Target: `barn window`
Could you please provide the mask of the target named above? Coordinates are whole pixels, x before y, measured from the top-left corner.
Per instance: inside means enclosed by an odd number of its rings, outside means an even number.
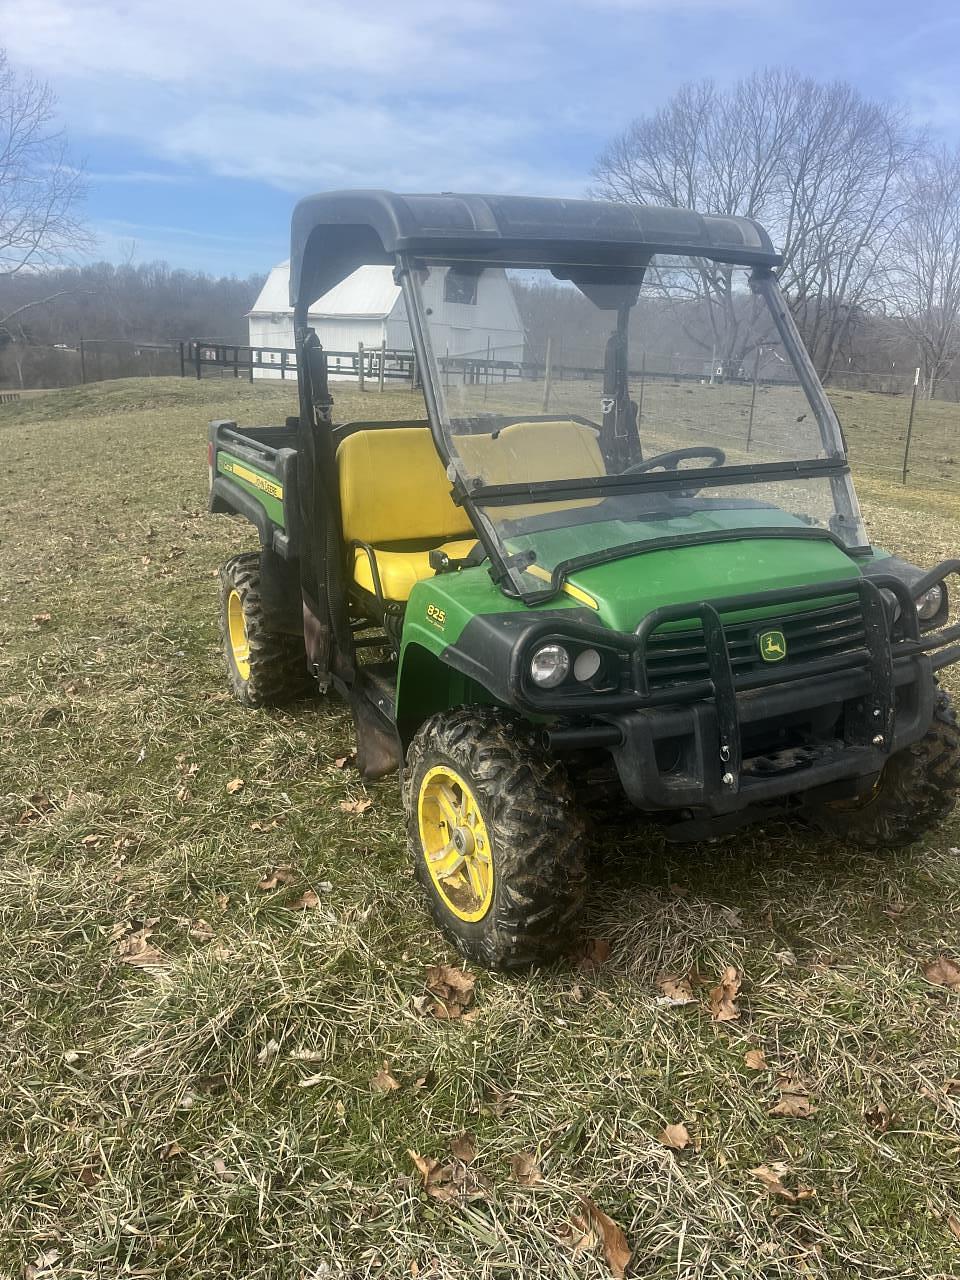
[[[444,286],[444,302],[468,305],[477,305],[477,283],[478,277],[476,273],[450,268],[446,274]]]

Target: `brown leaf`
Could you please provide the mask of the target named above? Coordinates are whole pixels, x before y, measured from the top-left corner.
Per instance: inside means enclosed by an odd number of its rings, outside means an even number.
[[[389,1072],[389,1064],[387,1060],[384,1060],[381,1070],[375,1073],[370,1082],[372,1090],[379,1092],[390,1092],[400,1088],[400,1082]]]
[[[600,967],[609,957],[611,950],[611,945],[609,941],[601,938],[587,940],[578,960],[579,967],[583,970],[591,971]]]
[[[36,1260],[32,1263],[27,1264],[24,1268],[24,1280],[36,1280],[40,1277],[53,1275],[51,1269],[60,1258],[60,1250],[54,1248],[37,1255]]]
[[[682,1150],[688,1146],[691,1140],[690,1134],[684,1124],[680,1123],[667,1124],[658,1136],[658,1141],[669,1148],[676,1150]]]
[[[199,918],[192,923],[188,931],[190,936],[198,941],[208,941],[214,937],[214,931],[211,925],[204,918]]]
[[[250,823],[249,828],[252,832],[266,833],[278,829],[281,825],[281,818],[275,818],[266,822],[260,820],[256,820]]]
[[[450,1164],[442,1166],[438,1160],[432,1157],[423,1157],[409,1148],[408,1153],[419,1172],[423,1189],[429,1197],[445,1202],[453,1201],[459,1199],[459,1190],[454,1178],[454,1167]]]
[[[212,1162],[213,1170],[221,1181],[232,1181],[235,1175],[228,1168],[225,1162],[222,1158],[217,1157]]]
[[[810,1100],[808,1090],[800,1083],[788,1075],[778,1077],[776,1084],[781,1096],[779,1100],[769,1112],[771,1116],[787,1118],[808,1118],[815,1114],[817,1109]]]
[[[943,986],[952,991],[960,991],[960,965],[950,957],[941,956],[924,964],[923,969],[924,975],[930,983]]]
[[[686,1005],[694,1002],[694,996],[691,982],[688,977],[680,977],[669,975],[665,975],[659,979],[657,984],[663,1000],[673,1005]]]
[[[177,1141],[171,1141],[163,1146],[160,1151],[160,1159],[164,1161],[171,1161],[187,1155],[186,1149]]]
[[[91,1164],[87,1164],[82,1169],[78,1177],[79,1182],[83,1185],[89,1188],[95,1186],[98,1182],[102,1180],[102,1175],[98,1168]]]
[[[758,1071],[766,1070],[768,1066],[763,1050],[759,1049],[751,1049],[746,1052],[744,1056],[744,1062],[747,1068],[751,1070]]]
[[[372,806],[373,802],[370,797],[365,796],[360,798],[348,800],[344,800],[339,803],[340,810],[346,813],[361,814],[368,810]]]
[[[948,1230],[960,1241],[960,1218],[950,1212],[945,1219]]]
[[[510,1157],[510,1165],[513,1178],[522,1186],[535,1186],[543,1183],[542,1171],[533,1152],[520,1152]]]
[[[441,1020],[453,1020],[460,1019],[473,1002],[475,979],[473,975],[454,966],[444,965],[433,965],[426,969],[426,988],[435,999],[431,1001],[428,997],[425,1005],[414,1001],[420,1012],[429,1013]],[[421,1003],[425,997],[419,997]]]
[[[320,898],[312,889],[308,888],[297,898],[288,904],[290,910],[316,909],[320,903]]]
[[[881,1099],[874,1107],[864,1112],[864,1117],[868,1124],[882,1133],[889,1128],[891,1121],[891,1112],[886,1104]]]
[[[233,779],[226,784],[226,790],[228,794],[235,794],[244,788],[246,784],[244,780],[238,777]]]
[[[749,1171],[762,1182],[765,1188],[770,1194],[780,1196],[792,1203],[796,1203],[801,1200],[810,1198],[816,1194],[811,1188],[801,1187],[795,1192],[786,1186],[782,1181],[782,1177],[790,1171],[783,1162],[776,1162],[769,1166],[765,1164]]]
[[[735,1001],[741,989],[741,980],[737,968],[729,964],[723,971],[719,984],[710,991],[710,1009],[713,1020],[722,1022],[739,1019],[740,1013]]]
[[[118,940],[118,956],[121,963],[137,967],[160,967],[169,963],[168,958],[148,941],[152,934],[152,928],[145,927]]]
[[[451,1139],[450,1148],[451,1154],[455,1159],[467,1164],[472,1163],[476,1156],[476,1150],[473,1135],[465,1132]]]
[[[602,1242],[605,1259],[612,1275],[618,1280],[622,1280],[632,1256],[625,1234],[619,1225],[598,1207],[591,1198],[583,1196],[579,1201],[589,1225],[597,1231]]]
[[[32,615],[32,621],[39,626],[47,624],[51,622],[51,614],[48,612],[41,612]]]
[[[949,1096],[960,1096],[960,1078],[948,1078],[943,1085],[944,1092]]]
[[[299,873],[291,866],[287,865],[272,867],[257,884],[257,889],[263,892],[271,891],[282,885],[286,885],[296,882]]]
[[[353,765],[356,759],[356,753],[351,751],[334,758],[334,766],[338,769],[343,769]]]
[[[91,848],[97,848],[104,841],[105,837],[100,834],[89,834],[82,838],[81,843],[84,847]]]

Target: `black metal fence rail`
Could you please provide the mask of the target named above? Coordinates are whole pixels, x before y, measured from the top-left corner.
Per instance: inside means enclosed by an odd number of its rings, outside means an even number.
[[[257,376],[279,377],[282,381],[297,374],[296,351],[290,348],[257,346],[225,343],[213,340],[197,339],[180,344],[180,376],[192,373],[197,379],[219,372],[220,376],[244,377],[251,381]],[[416,380],[416,361],[413,351],[360,344],[355,351],[326,350],[330,375],[355,378],[363,387],[368,380],[382,388],[384,383],[403,381],[414,384]]]

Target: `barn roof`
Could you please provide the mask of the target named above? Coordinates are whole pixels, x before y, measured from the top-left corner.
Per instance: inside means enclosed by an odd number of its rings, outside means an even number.
[[[400,287],[394,283],[392,267],[377,265],[366,265],[360,267],[318,299],[309,309],[310,318],[367,319],[385,318],[390,315],[400,294]],[[293,309],[289,300],[289,283],[290,265],[289,260],[272,269],[249,315],[292,314]]]

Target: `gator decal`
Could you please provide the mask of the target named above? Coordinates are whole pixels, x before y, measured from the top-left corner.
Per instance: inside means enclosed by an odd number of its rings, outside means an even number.
[[[221,463],[220,470],[225,473],[233,475],[245,481],[265,493],[279,500],[283,499],[283,488],[279,483],[252,470],[244,465],[229,458],[224,458]]]
[[[284,492],[283,487],[276,478],[220,450],[217,455],[217,471],[258,500],[264,508],[271,521],[281,529],[285,527],[284,508],[283,502]]]

